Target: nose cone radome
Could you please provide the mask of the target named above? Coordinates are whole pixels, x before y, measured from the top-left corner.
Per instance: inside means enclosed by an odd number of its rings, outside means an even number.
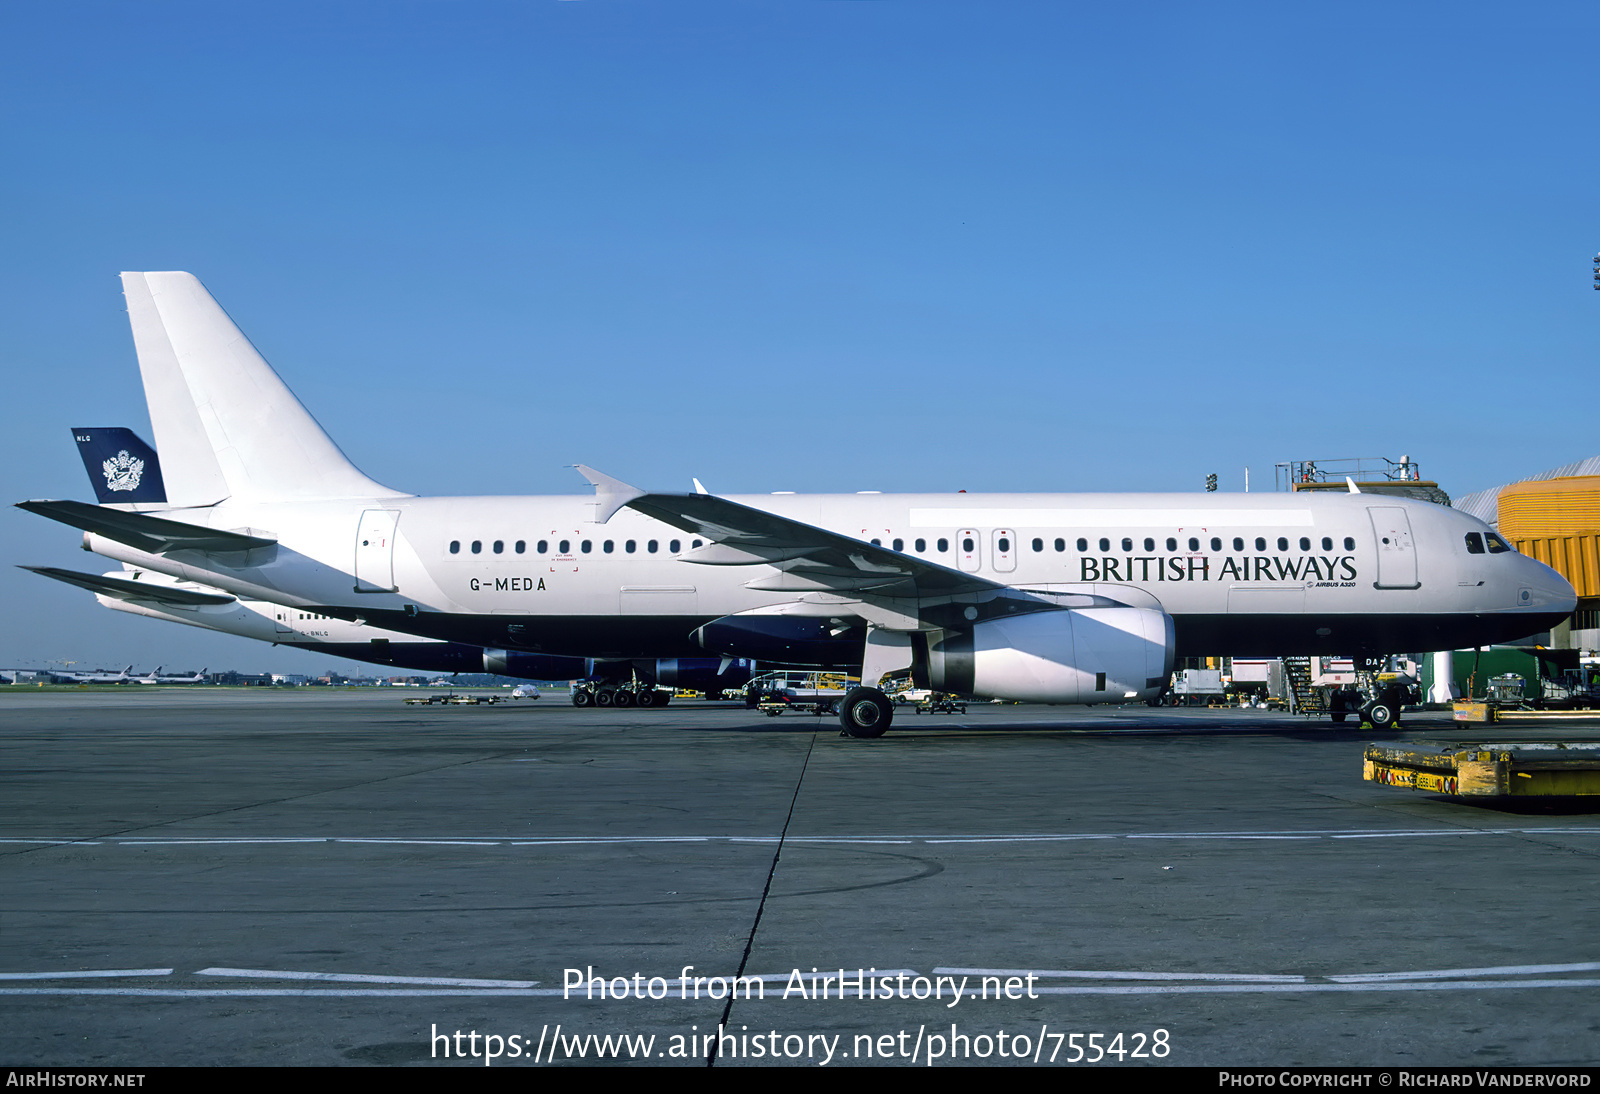
[[[1576,610],[1577,596],[1573,586],[1558,572],[1542,562],[1524,557],[1520,562],[1517,609],[1544,614],[1569,615]]]

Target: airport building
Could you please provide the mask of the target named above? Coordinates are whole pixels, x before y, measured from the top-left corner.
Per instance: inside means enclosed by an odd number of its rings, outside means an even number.
[[[1465,496],[1457,501],[1455,507],[1494,526],[1517,550],[1551,566],[1571,583],[1578,596],[1577,609],[1568,624],[1553,629],[1549,645],[1557,649],[1600,650],[1600,455],[1535,475],[1520,481]]]

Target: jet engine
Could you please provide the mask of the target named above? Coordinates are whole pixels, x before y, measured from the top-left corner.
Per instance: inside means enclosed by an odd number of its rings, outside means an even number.
[[[1045,611],[981,622],[968,631],[913,636],[916,653],[914,677],[920,686],[960,694],[1052,704],[1083,704],[1154,699],[1168,682],[1174,663],[1174,627],[1172,617],[1160,609],[1107,606]]]
[[[585,658],[538,654],[500,649],[484,649],[482,657],[482,671],[521,679],[544,680],[558,680],[584,677],[590,673],[590,664]]]
[[[692,636],[703,649],[727,656],[754,658],[764,662],[829,667],[858,667],[861,661],[863,634],[861,628],[841,624],[827,617],[771,614],[742,613],[723,617],[699,627]]]

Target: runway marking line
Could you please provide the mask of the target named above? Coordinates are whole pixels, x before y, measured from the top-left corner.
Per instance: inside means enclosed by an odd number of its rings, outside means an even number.
[[[81,970],[54,972],[0,972],[0,980],[48,980],[72,978],[109,978],[171,975],[175,971],[170,968],[160,969]]]
[[[213,967],[196,971],[196,975],[245,978],[326,981],[383,984],[488,988],[535,988],[539,981],[421,977],[294,971],[247,969]]]
[[[1213,832],[1043,833],[986,834],[888,834],[789,836],[786,842],[793,844],[837,845],[942,845],[1132,840],[1145,841],[1297,841],[1430,838],[1464,836],[1549,835],[1579,836],[1600,834],[1600,826],[1457,828],[1386,830],[1229,831]],[[363,836],[110,838],[0,837],[0,844],[133,847],[333,844],[391,846],[492,847],[593,846],[690,843],[723,843],[773,845],[778,836],[710,834],[674,836],[562,836],[540,837],[514,836],[436,837]]]

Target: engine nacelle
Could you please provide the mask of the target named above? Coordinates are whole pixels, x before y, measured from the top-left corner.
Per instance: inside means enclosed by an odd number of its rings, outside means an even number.
[[[656,660],[653,664],[655,680],[660,685],[698,690],[719,689],[734,689],[747,683],[756,670],[756,662],[746,658],[673,658]]]
[[[538,654],[500,649],[484,649],[482,657],[482,672],[529,680],[560,680],[587,677],[591,670],[589,661],[584,658]]]
[[[703,649],[728,656],[752,658],[765,662],[826,667],[859,667],[862,655],[863,632],[857,627],[842,628],[828,617],[744,613],[721,617],[694,631],[693,638]]]
[[[1125,702],[1155,698],[1167,684],[1174,664],[1175,635],[1172,617],[1162,610],[1117,606],[1046,611],[978,623],[970,630],[917,642],[917,679],[923,686],[960,694],[1052,704],[1079,704]]]

